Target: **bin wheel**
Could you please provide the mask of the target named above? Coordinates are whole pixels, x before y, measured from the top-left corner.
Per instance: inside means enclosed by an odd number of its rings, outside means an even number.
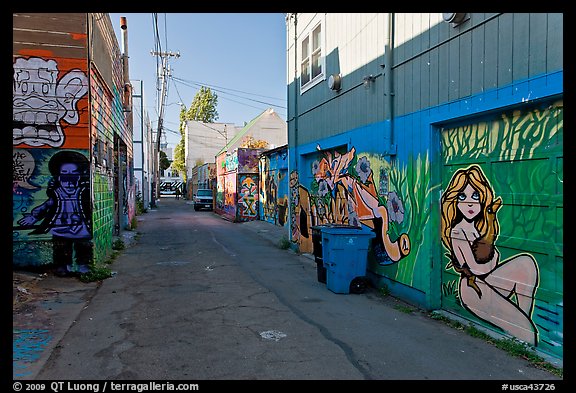
[[[351,281],[350,286],[350,292],[354,294],[360,294],[364,293],[368,285],[367,280],[366,278],[362,277],[356,277]]]

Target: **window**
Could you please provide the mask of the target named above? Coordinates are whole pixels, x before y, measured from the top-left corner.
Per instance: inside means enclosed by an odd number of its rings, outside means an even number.
[[[300,76],[301,86],[301,92],[314,85],[320,80],[323,80],[324,72],[324,59],[322,55],[322,25],[318,24],[312,31],[305,36],[301,43],[301,72]]]

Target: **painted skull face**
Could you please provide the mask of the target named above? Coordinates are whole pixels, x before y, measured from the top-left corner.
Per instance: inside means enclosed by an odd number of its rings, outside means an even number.
[[[34,147],[46,145],[56,147],[64,145],[64,135],[60,124],[61,120],[73,125],[78,123],[79,117],[76,107],[77,103],[88,92],[88,80],[85,74],[80,70],[75,69],[68,72],[58,81],[58,72],[57,63],[53,60],[46,60],[38,58],[19,58],[14,62],[13,89],[13,145],[24,143]]]

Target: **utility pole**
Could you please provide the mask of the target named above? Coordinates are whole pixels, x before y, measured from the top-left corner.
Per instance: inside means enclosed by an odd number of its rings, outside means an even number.
[[[155,206],[155,201],[159,195],[160,159],[161,135],[163,124],[164,109],[167,92],[167,78],[170,72],[168,62],[168,57],[173,57],[180,58],[180,53],[178,52],[174,53],[170,51],[168,52],[151,51],[151,56],[159,56],[162,60],[161,70],[158,70],[159,75],[158,76],[161,80],[162,85],[161,88],[161,93],[159,101],[159,115],[157,128],[156,147],[156,155],[157,157],[155,161],[155,180],[156,190],[152,206]]]

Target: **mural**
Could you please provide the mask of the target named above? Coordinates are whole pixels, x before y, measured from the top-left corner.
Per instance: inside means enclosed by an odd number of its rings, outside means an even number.
[[[280,151],[270,154],[263,155],[260,164],[261,187],[260,188],[260,219],[283,227],[288,221],[288,190],[287,167],[287,148]]]
[[[236,163],[238,168],[236,168],[238,173],[258,173],[259,161],[259,157],[263,150],[264,149],[238,148],[236,153],[237,159]]]
[[[256,219],[258,211],[258,177],[253,175],[242,175],[240,178],[238,197],[238,212],[240,221],[247,221]]]
[[[28,204],[23,203],[19,210],[23,217],[17,220],[19,226],[13,227],[15,231],[31,230],[30,235],[40,235],[50,233],[52,237],[53,254],[52,259],[56,266],[56,273],[63,276],[76,272],[85,273],[89,271],[89,264],[92,259],[90,191],[89,180],[89,162],[83,154],[75,151],[63,150],[53,155],[49,160],[48,167],[51,176],[46,187],[46,199],[38,205],[32,208],[33,198],[27,198]],[[15,159],[23,157],[20,152],[16,152]]]
[[[58,79],[59,74],[58,65],[54,59],[46,60],[36,57],[27,58],[17,58],[13,65],[14,70],[13,79],[13,145],[24,144],[35,147],[45,146],[54,147],[61,147],[65,141],[65,136],[62,129],[61,121],[73,125],[79,122],[79,115],[77,107],[78,102],[88,91],[88,77],[79,69],[72,69]]]
[[[275,171],[273,172],[269,170],[269,158],[267,158],[267,162],[264,166],[262,173],[263,183],[261,199],[262,203],[262,217],[264,221],[276,223],[277,219],[277,209],[278,187],[275,177]]]
[[[225,218],[235,222],[253,220],[258,218],[259,173],[258,169],[260,150],[244,148],[239,148],[232,153],[222,153],[216,158],[217,186],[216,205],[215,212],[221,215]]]
[[[441,130],[444,189],[441,199],[441,242],[447,253],[442,282],[442,306],[501,330],[556,356],[562,356],[563,342],[563,101],[532,108],[503,113],[497,119]]]
[[[291,219],[292,241],[297,243],[302,252],[312,252],[311,226],[327,223],[334,223],[368,227],[377,234],[372,243],[372,256],[379,266],[388,266],[395,265],[401,260],[412,260],[405,268],[397,267],[397,277],[407,282],[411,282],[415,258],[407,258],[419,249],[423,236],[418,234],[415,242],[408,234],[409,229],[422,233],[429,216],[429,209],[423,208],[422,215],[413,214],[403,201],[407,200],[414,205],[423,206],[429,195],[430,188],[425,188],[429,182],[428,160],[418,158],[415,165],[411,159],[409,165],[401,170],[393,167],[381,156],[365,154],[358,157],[353,146],[349,151],[342,152],[335,150],[322,152],[312,161],[310,171],[310,187],[305,187],[299,179],[301,175],[295,171],[290,172],[290,202],[293,213]],[[376,167],[376,175],[372,167]]]
[[[534,298],[538,282],[538,267],[532,255],[524,252],[502,261],[499,252],[495,245],[499,232],[497,213],[502,205],[501,197],[495,198],[493,190],[480,167],[472,164],[469,168],[457,170],[441,198],[441,237],[443,245],[448,249],[450,261],[446,268],[452,268],[460,274],[459,297],[464,307],[476,316],[533,345],[537,344],[538,330],[531,318],[534,305]]]

